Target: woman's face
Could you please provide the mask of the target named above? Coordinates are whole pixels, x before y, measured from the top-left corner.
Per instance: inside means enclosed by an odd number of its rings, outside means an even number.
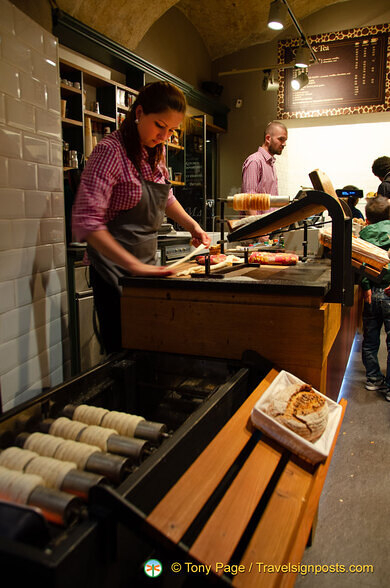
[[[139,134],[140,140],[142,146],[152,148],[161,143],[167,141],[172,134],[174,130],[176,130],[184,118],[184,114],[174,110],[168,109],[162,112],[146,114],[144,113],[141,105],[139,105],[136,110],[136,117],[139,121],[137,126]]]

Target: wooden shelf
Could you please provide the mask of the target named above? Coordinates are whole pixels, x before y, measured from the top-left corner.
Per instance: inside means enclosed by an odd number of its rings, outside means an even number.
[[[110,117],[97,113],[88,110],[84,110],[84,114],[85,116],[97,121],[103,121],[107,122],[116,123],[116,122],[115,118]]]
[[[70,119],[66,118],[67,117],[62,117],[61,120],[64,125],[77,126],[82,127],[83,125],[82,121]]]
[[[124,106],[120,104],[117,104],[117,109],[122,111],[127,112],[129,111],[129,107]]]
[[[171,183],[172,185],[177,186],[185,186],[185,182],[179,182],[172,180]]]
[[[60,86],[61,90],[63,90],[66,92],[78,94],[82,94],[82,90],[80,89],[74,88],[73,86],[69,86],[65,84],[61,83]]]

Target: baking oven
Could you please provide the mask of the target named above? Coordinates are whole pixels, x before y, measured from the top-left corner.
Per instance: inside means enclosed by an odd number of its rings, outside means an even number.
[[[125,456],[115,449],[115,466],[103,468],[99,480],[89,490],[89,498],[76,504],[72,515],[64,525],[48,522],[40,514],[33,537],[27,528],[23,530],[23,517],[30,508],[20,507],[20,518],[12,514],[12,528],[0,524],[0,560],[3,576],[10,577],[16,585],[34,579],[47,587],[93,587],[142,585],[142,565],[154,552],[157,543],[143,528],[144,518],[202,451],[235,412],[270,366],[260,364],[254,369],[252,363],[139,351],[128,351],[117,355],[86,373],[3,415],[0,421],[0,456],[11,447],[24,448],[27,439],[38,432],[46,436],[53,422],[65,416],[71,419],[77,405],[93,406],[111,414],[125,412],[146,418],[140,429],[146,440],[132,439],[143,447],[132,456],[128,451]],[[98,486],[108,488],[118,509],[106,508],[99,498]],[[6,511],[7,503],[0,503],[6,517],[11,516]],[[95,463],[93,472],[97,473],[99,468]]]

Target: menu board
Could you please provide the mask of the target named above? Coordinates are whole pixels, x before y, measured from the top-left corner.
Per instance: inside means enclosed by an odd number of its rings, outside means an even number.
[[[320,35],[309,38],[311,46],[316,55],[318,62],[308,67],[309,83],[300,90],[292,90],[291,81],[297,72],[290,68],[281,71],[278,98],[278,118],[295,118],[381,111],[390,110],[389,88],[390,84],[389,61],[389,25],[370,27]],[[279,42],[279,62],[286,63],[290,62],[295,50],[298,45],[298,40]]]

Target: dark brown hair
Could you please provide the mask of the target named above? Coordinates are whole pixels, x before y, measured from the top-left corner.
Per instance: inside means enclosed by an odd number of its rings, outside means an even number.
[[[372,166],[372,170],[373,174],[379,178],[384,178],[390,171],[390,157],[384,156],[378,158],[373,162]]]
[[[179,88],[168,82],[160,81],[147,84],[140,90],[137,97],[120,128],[128,158],[129,158],[139,170],[142,150],[136,122],[136,109],[141,104],[144,114],[160,113],[169,109],[181,113],[185,114],[186,108],[186,99],[184,94]],[[146,147],[149,157],[149,162],[153,170],[163,158],[164,152],[164,147],[162,143],[153,148]]]
[[[366,214],[367,221],[371,224],[390,219],[390,200],[386,197],[380,195],[373,198],[368,199],[365,210]]]

